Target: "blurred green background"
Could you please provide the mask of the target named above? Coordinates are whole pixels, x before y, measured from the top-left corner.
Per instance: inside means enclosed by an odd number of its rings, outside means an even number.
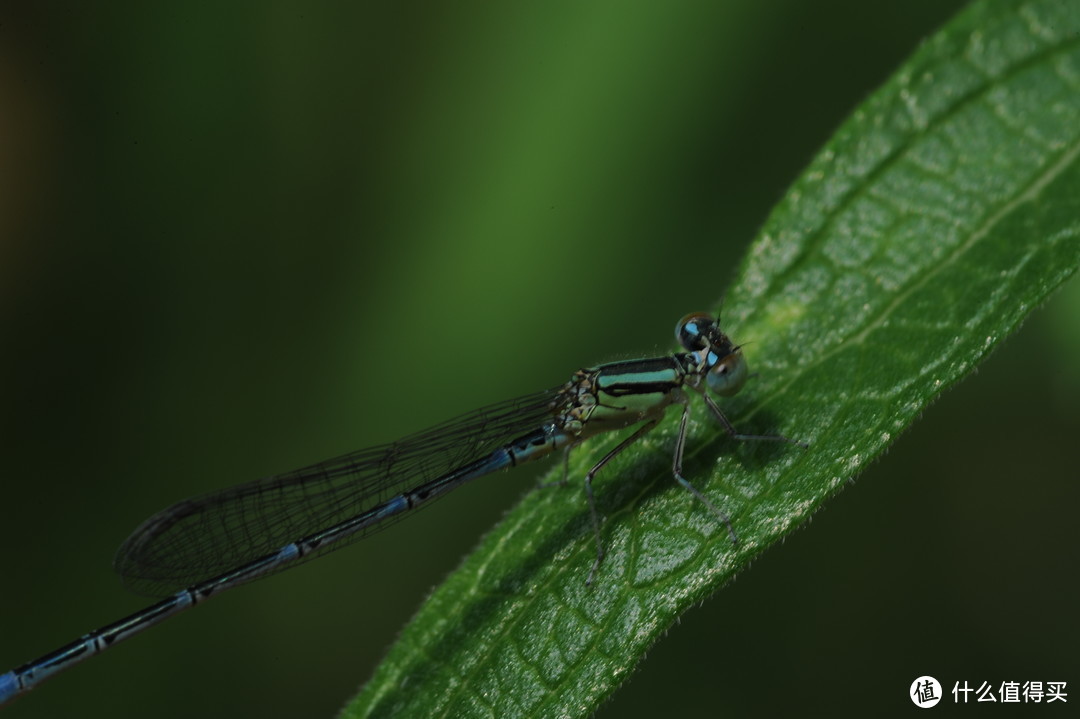
[[[408,3],[346,6],[336,3],[0,4],[0,312],[4,385],[0,511],[0,670],[22,663],[147,603],[123,590],[109,568],[113,550],[142,519],[175,500],[393,439],[483,404],[559,383],[580,365],[670,350],[673,323],[688,310],[716,307],[746,244],[794,177],[847,114],[962,3],[935,0],[890,3],[747,1],[719,3]],[[699,712],[743,716],[810,711],[908,713],[907,687],[918,674],[972,682],[1077,679],[1076,438],[1080,430],[1080,290],[1075,280],[967,381],[944,395],[883,459],[801,530],[674,629],[600,715],[622,717]],[[535,481],[536,471],[485,478],[357,547],[225,595],[61,676],[13,705],[5,716],[329,716],[358,688],[428,592]]]

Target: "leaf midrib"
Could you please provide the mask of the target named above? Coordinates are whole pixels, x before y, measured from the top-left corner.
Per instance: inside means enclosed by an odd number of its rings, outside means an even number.
[[[994,212],[962,242],[953,247],[945,258],[908,282],[907,286],[898,290],[893,300],[878,311],[867,318],[862,327],[836,343],[834,347],[806,362],[802,362],[786,375],[789,379],[779,384],[764,398],[746,410],[743,416],[751,417],[762,407],[770,404],[778,397],[786,393],[790,387],[800,381],[809,370],[818,367],[854,344],[863,344],[870,333],[881,327],[892,314],[917,291],[944,270],[957,264],[962,256],[969,251],[1015,210],[1037,198],[1042,190],[1074,163],[1080,154],[1080,139],[1059,153],[1058,160],[1047,166],[1046,170],[1037,174],[1011,199]]]
[[[1080,35],[1035,52],[1011,65],[1006,71],[998,75],[989,75],[975,64],[964,58],[964,62],[986,80],[981,85],[958,97],[956,101],[928,122],[921,122],[911,112],[907,102],[903,103],[914,128],[887,154],[861,178],[859,182],[824,215],[819,227],[807,235],[799,257],[773,275],[769,283],[760,291],[760,295],[769,295],[772,287],[781,284],[802,267],[811,255],[819,254],[820,249],[837,217],[847,210],[874,187],[878,178],[893,167],[900,157],[922,138],[937,131],[941,126],[975,101],[984,99],[994,88],[1026,71],[1032,67],[1059,54],[1063,54],[1075,46],[1080,46]],[[911,74],[906,69],[898,77],[898,96],[910,86]],[[850,119],[840,131],[850,129]]]

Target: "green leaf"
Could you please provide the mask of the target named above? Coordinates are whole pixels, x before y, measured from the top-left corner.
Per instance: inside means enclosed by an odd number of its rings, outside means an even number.
[[[670,463],[677,422],[673,415],[662,427],[604,468],[594,482],[607,556],[591,589],[584,585],[596,551],[581,483],[533,492],[496,527],[426,603],[344,716],[577,716],[590,714],[612,693],[681,613],[715,591],[767,547],[781,539],[876,457],[947,387],[964,376],[1078,267],[1080,245],[1080,3],[1046,2],[978,2],[932,38],[846,122],[783,199],[756,240],[724,305],[724,328],[740,342],[758,375],[738,397],[722,405],[741,432],[780,433],[812,443],[808,451],[785,445],[732,442],[698,406],[687,447],[686,476],[731,516],[741,543],[733,547],[725,530],[701,504],[672,481]],[[619,438],[592,439],[572,457],[570,477],[581,477]]]

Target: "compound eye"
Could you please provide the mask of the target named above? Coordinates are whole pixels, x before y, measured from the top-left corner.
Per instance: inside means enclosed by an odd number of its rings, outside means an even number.
[[[738,349],[725,357],[709,370],[706,380],[709,389],[716,394],[722,396],[733,396],[739,392],[748,378],[747,364]]]
[[[693,352],[704,349],[707,345],[707,338],[717,330],[716,319],[706,312],[694,312],[683,317],[677,325],[675,334],[678,342],[686,351]]]

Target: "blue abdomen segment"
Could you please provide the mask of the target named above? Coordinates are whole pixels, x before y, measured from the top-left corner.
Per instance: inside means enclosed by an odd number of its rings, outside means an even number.
[[[19,683],[14,671],[10,671],[0,675],[0,705],[2,705],[7,701],[15,696],[20,690]]]
[[[384,506],[387,517],[399,512],[414,508],[443,494],[473,479],[545,457],[556,450],[569,445],[575,440],[552,424],[521,436],[490,454],[401,496],[390,500]],[[392,512],[390,505],[395,505]]]

